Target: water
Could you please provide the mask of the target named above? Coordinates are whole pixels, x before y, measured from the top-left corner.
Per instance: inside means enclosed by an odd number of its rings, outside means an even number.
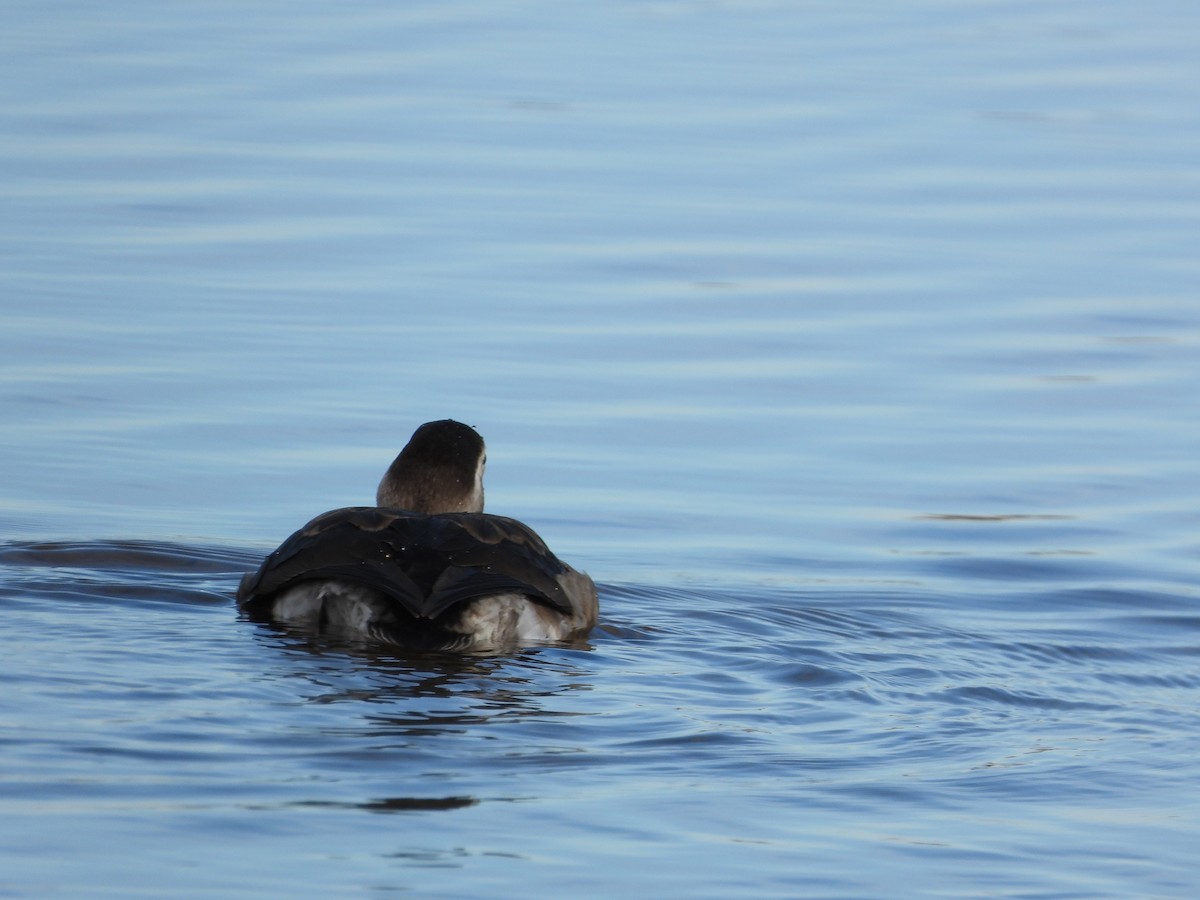
[[[822,3],[362,4],[348,8],[272,4],[9,4],[0,55],[0,610],[0,896],[551,896],[861,896],[1194,897],[1200,820],[1200,630],[1196,397],[1200,336],[1200,68],[1193,45],[1200,13],[1181,3],[916,3],[885,9]],[[489,442],[488,509],[523,519],[600,584],[603,616],[587,648],[536,648],[499,657],[405,656],[245,622],[231,600],[239,577],[297,525],[326,508],[368,502],[380,473],[419,422],[450,415],[476,425]]]

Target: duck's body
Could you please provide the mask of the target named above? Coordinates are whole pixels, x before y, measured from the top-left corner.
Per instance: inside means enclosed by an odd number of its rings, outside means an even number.
[[[595,624],[598,597],[591,579],[557,559],[533,530],[517,520],[483,513],[482,471],[485,459],[483,441],[470,427],[448,420],[423,425],[389,469],[377,492],[378,507],[348,507],[322,514],[286,540],[255,572],[244,577],[238,591],[238,603],[251,614],[275,620],[356,633],[403,646],[432,649],[482,649],[582,637]]]

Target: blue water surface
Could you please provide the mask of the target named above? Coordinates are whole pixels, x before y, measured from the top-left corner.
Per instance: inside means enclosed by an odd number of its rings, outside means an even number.
[[[493,897],[1195,897],[1200,829],[1200,351],[1200,7],[1178,2],[746,2],[156,3],[8,3],[0,54],[0,896]],[[489,442],[488,510],[524,519],[601,586],[601,622],[586,647],[537,647],[497,656],[414,655],[247,622],[231,599],[239,578],[292,530],[325,508],[370,503],[378,477],[418,423],[450,416],[475,425]]]

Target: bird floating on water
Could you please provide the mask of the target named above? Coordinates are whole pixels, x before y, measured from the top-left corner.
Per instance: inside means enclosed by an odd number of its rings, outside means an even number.
[[[252,617],[363,635],[380,641],[416,649],[493,649],[583,637],[595,624],[599,602],[592,579],[559,560],[533,530],[519,520],[483,513],[486,448],[480,435],[472,428],[452,419],[422,424],[384,474],[376,494],[376,507],[345,507],[318,516],[285,540],[255,571],[243,577],[237,593],[238,604]]]

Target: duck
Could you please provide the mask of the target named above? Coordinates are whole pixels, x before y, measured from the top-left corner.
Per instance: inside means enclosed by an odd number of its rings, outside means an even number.
[[[483,512],[486,445],[476,429],[449,418],[420,425],[386,471],[376,490],[376,505],[340,508],[319,515],[290,536],[252,572],[242,577],[235,600],[251,619],[361,637],[414,650],[484,650],[583,639],[596,623],[599,599],[593,579],[558,559],[534,530],[519,520]]]

